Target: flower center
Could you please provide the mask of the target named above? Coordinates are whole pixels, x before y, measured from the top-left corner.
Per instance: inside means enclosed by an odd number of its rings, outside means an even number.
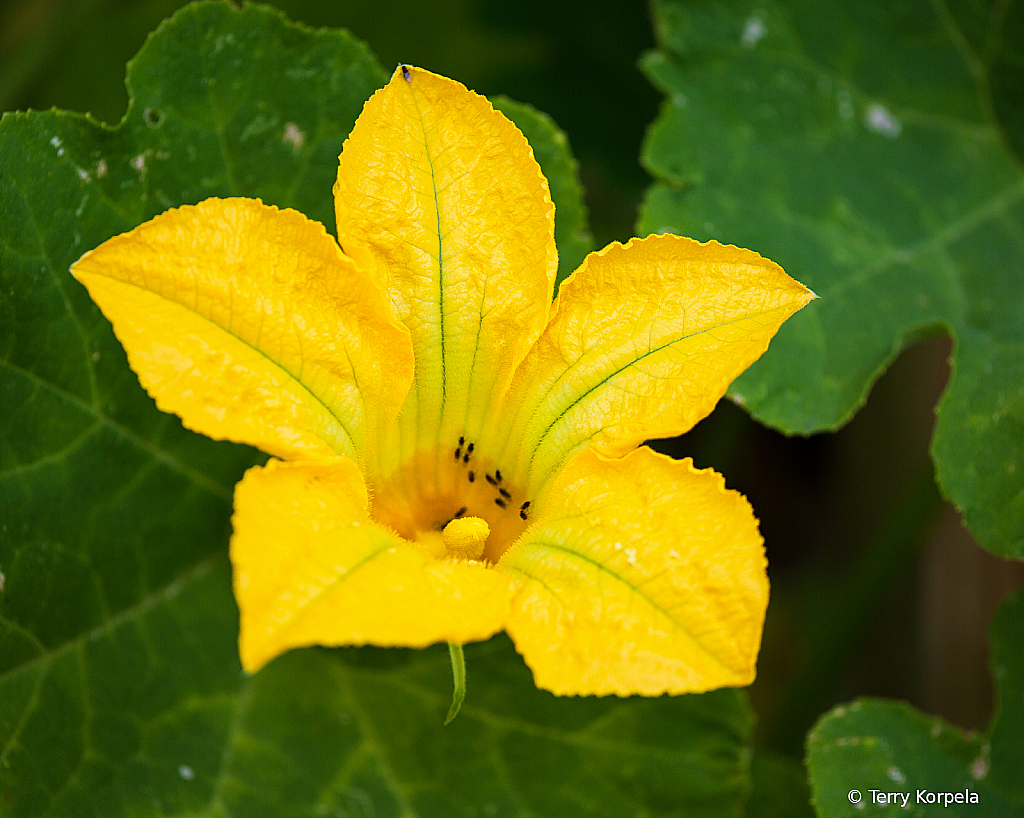
[[[454,519],[443,529],[442,536],[447,555],[457,559],[478,560],[482,558],[490,529],[487,522],[477,517],[463,517]]]
[[[373,486],[371,515],[378,521],[395,529],[400,536],[415,543],[436,558],[484,560],[495,563],[528,525],[531,504],[525,493],[503,475],[498,464],[477,449],[473,442],[461,437],[455,445],[420,451],[400,467]],[[470,546],[463,538],[472,530],[479,541]]]

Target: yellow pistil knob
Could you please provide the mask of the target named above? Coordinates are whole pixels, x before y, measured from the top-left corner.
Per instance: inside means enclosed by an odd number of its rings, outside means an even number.
[[[490,531],[487,521],[477,517],[463,517],[452,520],[443,530],[442,535],[447,554],[457,559],[478,560],[482,557],[486,541]]]

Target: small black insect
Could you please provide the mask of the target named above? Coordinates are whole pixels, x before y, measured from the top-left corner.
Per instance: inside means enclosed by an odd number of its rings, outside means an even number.
[[[529,508],[531,504],[531,501],[525,501],[521,506],[519,512],[520,518],[527,521],[527,513]]]
[[[411,82],[411,75],[408,66],[402,64],[401,68],[405,81]]]
[[[467,507],[463,507],[458,510],[454,516],[455,518],[459,518],[463,516],[467,511]]]
[[[497,497],[494,502],[500,507],[504,509],[507,508],[507,503],[501,497]]]
[[[492,476],[488,473],[485,475],[487,482],[493,486],[497,485],[499,481]]]
[[[469,471],[468,474],[468,479],[470,483],[474,482],[475,478],[475,474],[473,471]]]
[[[502,482],[502,476],[500,470],[496,470],[495,474],[495,478],[498,483]]]
[[[499,491],[502,497],[506,499],[510,499],[511,497],[510,493],[505,489],[500,487]]]
[[[461,447],[455,450],[455,455],[454,457],[457,462],[460,458],[462,454],[461,449]]]

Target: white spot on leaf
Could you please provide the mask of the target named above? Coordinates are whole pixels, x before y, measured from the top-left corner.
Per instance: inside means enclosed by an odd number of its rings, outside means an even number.
[[[980,754],[971,764],[969,768],[971,774],[975,780],[980,780],[986,777],[989,771],[990,765],[989,752],[990,754],[990,745],[986,743],[980,749]]]
[[[306,137],[304,133],[295,123],[288,122],[285,127],[282,139],[285,143],[291,146],[294,152],[300,151],[304,144]]]
[[[744,48],[752,48],[766,35],[767,30],[761,18],[755,14],[748,18],[745,24],[741,37],[741,43]]]
[[[973,777],[977,780],[983,779],[987,774],[989,770],[990,762],[986,756],[980,756],[970,765],[970,771]]]
[[[213,54],[215,55],[220,53],[226,46],[230,46],[235,44],[236,40],[233,34],[227,33],[217,37],[214,43]],[[210,83],[214,82],[211,78]]]
[[[864,123],[867,128],[890,138],[895,138],[899,136],[902,130],[902,124],[889,110],[879,103],[873,103],[866,109]]]
[[[184,764],[179,766],[178,771],[180,777],[186,781],[192,781],[195,777],[195,771],[189,766]]]

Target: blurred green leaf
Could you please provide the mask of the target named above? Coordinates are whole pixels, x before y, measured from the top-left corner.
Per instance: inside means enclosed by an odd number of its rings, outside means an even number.
[[[8,816],[205,815],[608,816],[741,815],[749,784],[750,711],[740,691],[661,699],[561,699],[535,689],[524,665],[504,636],[466,649],[469,693],[455,723],[441,727],[452,692],[447,650],[307,650],[288,653],[251,678],[239,668],[227,549],[232,485],[259,453],[187,433],[175,417],[159,413],[139,386],[106,322],[66,270],[83,251],[167,208],[216,195],[246,195],[297,208],[333,226],[331,189],[343,140],[369,94],[387,79],[370,52],[343,32],[297,28],[266,8],[201,2],[182,11],[155,33],[128,69],[132,102],[124,122],[112,129],[66,111],[8,115],[0,123],[0,627],[0,814]],[[539,137],[537,151],[561,215],[575,212],[560,253],[567,261],[585,250],[586,228],[569,150],[551,123],[523,106],[501,103]]]
[[[984,735],[967,735],[940,719],[930,717],[902,703],[876,700],[859,700],[829,712],[808,735],[808,761],[816,809],[821,817],[874,815],[963,816],[1011,818],[1024,815],[1024,747],[1020,744],[1024,729],[1024,651],[1024,590],[1004,602],[991,628],[994,674],[997,682],[999,705],[992,723]],[[929,793],[976,793],[978,803],[928,803]],[[891,804],[871,792],[909,794],[908,808],[903,808],[903,799]],[[850,790],[857,790],[862,800],[852,804]]]
[[[647,56],[643,67],[668,98],[648,137],[643,158],[658,180],[648,193],[641,217],[641,233],[669,231],[751,247],[778,262],[822,297],[785,324],[765,356],[733,385],[731,395],[761,420],[791,433],[838,428],[862,404],[871,385],[904,345],[924,335],[947,331],[956,338],[952,380],[940,404],[932,451],[940,484],[983,546],[1002,556],[1024,558],[1024,252],[1024,175],[1017,155],[1008,147],[1005,121],[995,118],[987,70],[992,54],[976,51],[977,31],[968,36],[946,6],[918,0],[900,4],[860,0],[823,15],[818,4],[796,0],[687,3],[661,0],[654,5],[660,50]],[[1006,19],[994,14],[983,33],[998,46]],[[1003,61],[1003,86],[1012,66]]]

